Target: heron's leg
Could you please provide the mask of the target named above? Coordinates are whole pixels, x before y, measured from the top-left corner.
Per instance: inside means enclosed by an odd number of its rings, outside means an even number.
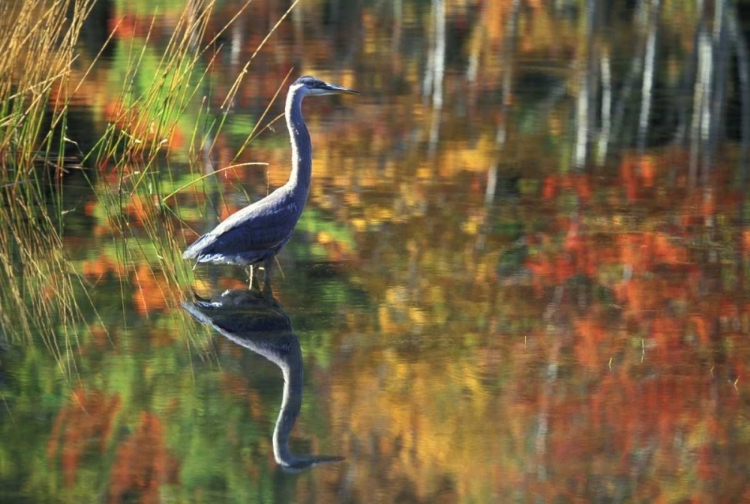
[[[248,285],[248,290],[252,289],[253,276],[254,274],[253,265],[250,265],[246,268],[248,273],[249,278]]]
[[[264,283],[263,292],[266,294],[272,294],[270,282],[271,278],[271,273],[274,262],[274,256],[272,255],[265,259],[263,263],[264,265]]]

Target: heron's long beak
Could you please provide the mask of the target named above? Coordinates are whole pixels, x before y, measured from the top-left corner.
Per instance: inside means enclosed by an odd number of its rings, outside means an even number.
[[[345,87],[327,83],[325,88],[318,88],[323,92],[319,94],[352,94],[359,95],[359,92]]]

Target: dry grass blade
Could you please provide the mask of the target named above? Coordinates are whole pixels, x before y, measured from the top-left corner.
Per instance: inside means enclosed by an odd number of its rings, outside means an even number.
[[[205,109],[201,104],[196,108],[195,97],[206,90],[204,81],[217,55],[205,56],[220,34],[239,18],[239,12],[210,38],[206,34],[216,1],[189,3],[176,21],[166,45],[158,54],[150,53],[148,45],[138,46],[143,40],[134,40],[131,45],[126,74],[118,102],[116,126],[107,131],[97,147],[99,165],[118,174],[116,182],[108,185],[103,179],[93,184],[99,204],[106,214],[115,241],[122,246],[117,247],[118,260],[128,273],[123,279],[122,291],[135,290],[145,298],[153,294],[165,301],[168,309],[179,307],[183,294],[180,287],[191,282],[192,267],[181,259],[183,227],[178,217],[176,194],[203,179],[198,178],[186,183],[176,183],[166,160],[169,156],[173,134],[179,126],[178,122],[188,115],[195,123],[193,139],[200,143],[205,132],[198,131]],[[156,16],[144,37],[147,43],[155,32]],[[149,75],[149,82],[140,81],[140,86],[132,85],[139,80],[139,75]],[[137,213],[137,226],[130,222],[133,212]],[[250,5],[248,0],[240,10]]]
[[[53,127],[66,117],[65,87],[75,55],[74,48],[85,18],[93,5],[93,0],[53,1],[32,0],[24,2],[4,2],[0,8],[0,48],[4,57],[0,60],[0,74],[7,77],[0,82],[0,230],[0,304],[0,323],[6,336],[14,340],[40,341],[54,353],[60,366],[68,373],[74,370],[76,341],[86,324],[78,302],[82,285],[80,277],[69,269],[59,229],[61,186],[55,183],[55,171],[64,169],[65,159],[51,142],[52,128],[43,128],[46,114],[50,114]],[[49,109],[51,93],[55,93],[55,103],[62,105]]]
[[[78,336],[88,329],[79,302],[90,303],[88,285],[71,267],[63,246],[61,231],[63,219],[63,185],[58,178],[72,163],[64,154],[65,139],[53,140],[53,132],[65,129],[68,119],[68,105],[90,75],[99,53],[77,82],[70,82],[78,38],[96,0],[32,0],[0,3],[0,76],[0,140],[0,281],[4,287],[0,292],[0,324],[5,335],[34,342],[39,336],[65,370],[72,371]],[[117,45],[125,55],[123,83],[112,121],[91,151],[72,161],[76,166],[93,161],[120,174],[112,185],[104,180],[90,182],[110,224],[121,262],[127,272],[121,290],[157,288],[172,307],[180,307],[181,288],[192,277],[190,266],[181,260],[182,230],[175,194],[204,179],[191,176],[190,182],[176,181],[166,163],[178,122],[187,115],[198,124],[205,120],[206,132],[194,126],[193,139],[203,146],[223,126],[223,118],[212,122],[201,117],[207,111],[204,100],[196,109],[195,97],[207,88],[204,81],[217,55],[206,57],[220,36],[250,4],[248,0],[223,28],[206,36],[216,0],[187,2],[163,50],[156,53],[150,45],[156,36],[157,17],[153,18],[145,36]],[[139,229],[132,226],[126,214],[129,205],[139,208]],[[256,49],[257,54],[297,2],[293,3]],[[233,99],[252,57],[227,95],[227,103]],[[157,281],[146,286],[141,281],[144,274]],[[148,75],[148,79],[136,83],[136,77]]]

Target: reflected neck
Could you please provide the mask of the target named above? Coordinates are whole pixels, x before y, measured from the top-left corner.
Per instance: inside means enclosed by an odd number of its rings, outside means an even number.
[[[274,431],[272,441],[275,459],[281,466],[294,466],[297,460],[290,452],[288,445],[290,435],[300,411],[302,402],[303,378],[303,368],[301,360],[301,350],[298,345],[296,348],[292,348],[284,366],[280,366],[282,370],[284,381],[283,394],[281,407]]]

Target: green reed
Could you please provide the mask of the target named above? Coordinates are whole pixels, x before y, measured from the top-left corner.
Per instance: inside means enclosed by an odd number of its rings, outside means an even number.
[[[182,287],[191,282],[191,265],[180,259],[184,242],[175,187],[190,188],[200,176],[180,176],[172,171],[169,161],[173,153],[171,142],[179,123],[187,116],[192,119],[188,161],[194,165],[201,157],[201,150],[196,148],[207,143],[206,136],[212,125],[201,98],[206,90],[206,74],[214,63],[208,52],[216,40],[251,2],[246,3],[234,17],[209,40],[205,35],[216,1],[204,2],[191,2],[183,10],[159,58],[147,54],[153,34],[153,21],[140,45],[135,41],[127,49],[127,68],[113,121],[88,157],[109,173],[117,174],[116,182],[108,184],[92,182],[98,200],[107,215],[114,238],[121,246],[117,247],[118,261],[133,271],[137,265],[147,265],[152,276],[164,280],[161,285],[169,285],[162,294],[173,308],[180,305]],[[133,223],[127,209],[136,207],[138,223]]]
[[[93,0],[24,1],[0,3],[0,77],[0,222],[0,324],[6,337],[33,341],[38,336],[53,353],[63,368],[69,371],[74,362],[73,353],[84,320],[78,299],[86,299],[84,283],[79,275],[68,267],[61,232],[63,209],[61,204],[62,190],[59,178],[66,170],[77,169],[77,165],[64,157],[65,137],[55,139],[54,131],[65,131],[68,102],[66,90],[71,67],[75,57],[74,47],[85,19],[93,4]]]
[[[180,259],[184,242],[177,195],[212,183],[212,175],[203,175],[203,159],[214,147],[215,139],[225,125],[228,105],[233,99],[255,56],[296,3],[281,17],[245,65],[228,92],[218,116],[209,115],[205,101],[209,86],[206,77],[214,62],[216,41],[252,2],[246,2],[228,22],[211,37],[205,36],[216,0],[187,4],[178,19],[166,45],[154,66],[153,59],[145,56],[153,33],[153,23],[146,32],[142,46],[134,43],[128,49],[127,70],[118,100],[117,115],[90,155],[101,166],[118,175],[115,186],[95,185],[99,201],[103,203],[117,236],[126,239],[127,246],[119,250],[123,255],[118,259],[129,265],[147,253],[146,248],[155,252],[148,263],[154,275],[163,275],[170,285],[186,285],[192,280],[191,265]],[[191,118],[188,153],[189,174],[176,174],[171,168],[171,140],[178,125],[186,117]],[[124,214],[126,207],[136,202],[139,209],[139,227],[135,229]],[[217,167],[216,174],[240,165]],[[243,149],[256,132],[248,133]],[[140,74],[156,78],[139,79]]]
[[[213,63],[217,39],[250,4],[250,0],[214,35],[207,37],[207,27],[217,1],[187,2],[165,46],[154,57],[151,40],[155,37],[156,15],[140,40],[121,41],[117,49],[127,51],[127,63],[112,120],[91,150],[83,153],[74,141],[65,137],[70,104],[99,60],[98,54],[78,82],[72,80],[78,38],[96,0],[33,0],[0,4],[0,114],[0,283],[0,324],[6,337],[33,342],[39,337],[67,370],[72,369],[79,336],[88,334],[85,314],[94,309],[93,290],[67,256],[63,238],[65,217],[63,176],[71,170],[81,170],[88,178],[100,209],[106,216],[120,263],[126,272],[121,277],[122,291],[142,288],[135,272],[138,265],[146,265],[152,276],[158,279],[171,308],[178,306],[185,288],[192,280],[191,266],[181,259],[184,226],[180,218],[179,194],[213,183],[212,175],[204,175],[200,164],[206,151],[210,151],[227,118],[225,113],[213,116],[207,113],[207,74]],[[178,125],[190,132],[187,159],[191,169],[189,174],[174,172],[169,162],[175,155],[171,143]],[[237,77],[224,100],[223,112],[234,98],[253,59],[294,6],[295,2],[269,33]],[[82,166],[96,167],[109,176],[98,177]],[[78,150],[80,155],[66,159],[66,150]],[[248,135],[241,152],[256,133],[255,128]],[[137,207],[137,223],[129,211]]]

